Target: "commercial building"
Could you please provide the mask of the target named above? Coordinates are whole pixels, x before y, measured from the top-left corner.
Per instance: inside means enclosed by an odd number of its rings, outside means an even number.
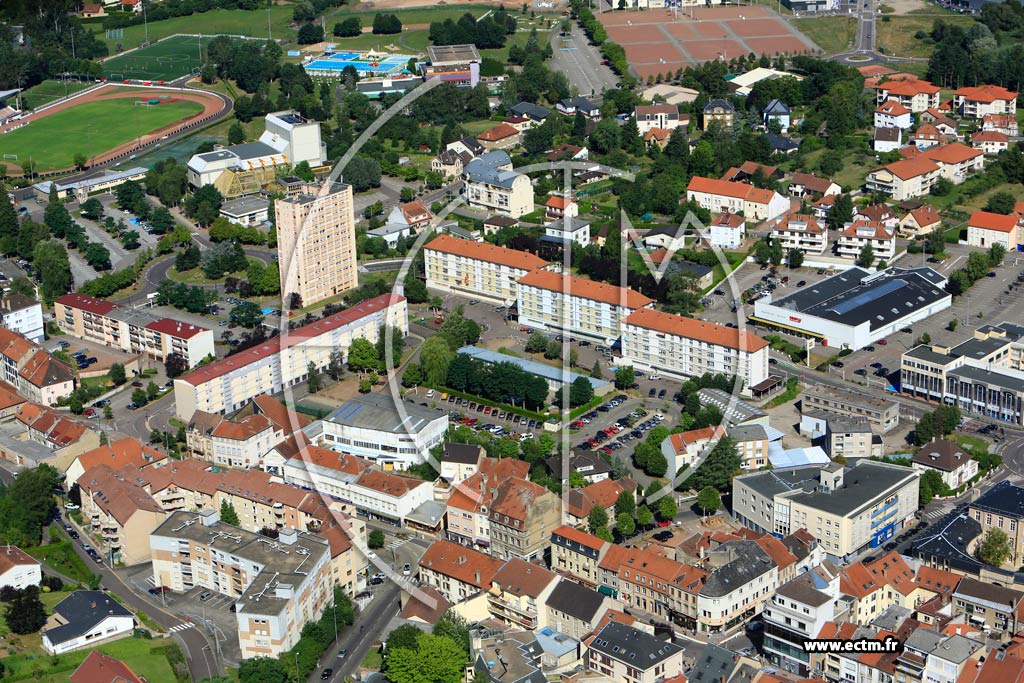
[[[97,590],[76,590],[57,604],[42,633],[42,647],[53,656],[112,641],[130,635],[135,627],[135,616],[119,602],[105,592]]]
[[[48,200],[51,189],[55,187],[58,197],[62,199],[74,199],[80,202],[84,201],[91,195],[109,191],[127,181],[140,181],[147,175],[148,169],[144,167],[133,167],[123,170],[97,169],[51,181],[43,181],[32,186],[38,200]]]
[[[0,299],[0,326],[24,336],[32,342],[40,343],[45,340],[43,317],[41,304],[32,298],[17,294],[10,294]]]
[[[841,388],[816,385],[808,388],[801,394],[801,413],[824,412],[842,416],[865,418],[872,427],[883,433],[890,431],[899,424],[899,402],[883,399]]]
[[[983,534],[992,529],[997,529],[1008,535],[1012,553],[1006,563],[1017,567],[1024,563],[1024,489],[1006,480],[995,485],[968,506],[968,515],[981,525]]]
[[[151,533],[150,540],[155,585],[167,587],[178,593],[201,587],[234,599],[238,639],[243,659],[261,656],[275,657],[295,646],[304,625],[319,618],[332,601],[331,552],[327,541],[313,534],[292,530],[281,531],[275,540],[219,522],[215,512],[202,513],[176,512]]]
[[[912,467],[925,472],[931,470],[939,472],[943,481],[952,491],[971,481],[978,473],[978,462],[969,454],[963,451],[956,442],[938,438],[921,447],[911,460]],[[1024,518],[1024,510],[1021,510],[1021,518]]]
[[[475,87],[479,82],[481,57],[476,46],[472,44],[458,44],[445,46],[431,45],[427,47],[428,62],[419,65],[424,81],[439,79],[445,82],[452,83],[460,87]]]
[[[207,413],[222,414],[240,409],[261,394],[275,394],[306,380],[310,361],[321,371],[329,366],[331,354],[337,350],[346,356],[353,339],[362,338],[375,343],[382,327],[387,326],[403,336],[408,334],[407,301],[398,295],[384,294],[269,340],[256,346],[201,367],[174,380],[176,414],[180,420],[189,421],[197,410]]]
[[[841,559],[869,547],[879,547],[893,537],[896,530],[914,522],[918,504],[919,472],[901,466],[863,459],[855,465],[847,468],[834,464],[822,468],[812,467],[738,475],[733,480],[734,515],[745,526],[759,532],[785,535],[803,527],[818,539],[824,552],[833,558]]]
[[[323,190],[309,185],[302,194],[276,201],[275,207],[282,299],[287,302],[292,295],[299,295],[302,305],[306,306],[355,288],[358,283],[352,186],[340,183],[334,183]]]
[[[859,349],[878,341],[915,322],[929,317],[950,307],[953,297],[945,291],[946,279],[932,268],[890,269],[875,273],[855,267],[776,300],[770,295],[755,302],[752,321],[815,339],[825,345],[839,349]]]
[[[551,568],[561,575],[570,577],[588,587],[597,588],[600,584],[599,564],[612,545],[611,543],[567,525],[563,525],[551,532]]]
[[[321,140],[320,122],[306,119],[293,110],[268,113],[265,117],[265,129],[258,141],[218,148],[213,151],[194,155],[187,164],[188,181],[194,187],[213,185],[226,197],[255,194],[287,173],[288,169],[304,161],[314,168],[322,166],[327,157],[326,146]]]
[[[548,597],[559,582],[557,575],[544,567],[516,557],[507,560],[494,576],[487,596],[488,610],[492,616],[510,626],[532,630],[543,626],[542,620],[547,616],[546,603]]]
[[[507,458],[498,459],[485,457],[480,462],[478,470],[467,478],[454,483],[447,501],[445,516],[445,533],[449,540],[467,546],[474,546],[485,549],[490,547],[491,539],[489,515],[499,482],[511,479],[525,480],[529,474],[529,465],[524,461]],[[447,444],[460,447],[453,453],[466,453],[467,447],[463,444]],[[442,459],[442,470],[446,467]]]
[[[577,378],[584,377],[591,385],[596,396],[602,396],[606,395],[614,390],[614,384],[605,380],[593,378],[586,374],[583,374],[537,361],[509,356],[498,351],[494,351],[474,346],[466,346],[457,350],[457,354],[466,355],[484,363],[493,364],[501,363],[514,365],[527,372],[542,378],[546,381],[550,391],[558,391],[566,384],[572,384]]]
[[[537,329],[562,331],[600,340],[611,345],[622,335],[627,317],[637,310],[653,305],[653,300],[633,290],[583,278],[538,269],[519,279],[519,320],[521,324]]]
[[[751,333],[722,325],[662,312],[643,307],[626,317],[622,338],[622,362],[680,378],[698,376],[708,373],[722,373],[739,377],[747,388],[757,385],[768,377],[768,342]]]
[[[823,254],[829,245],[827,225],[810,214],[791,214],[783,217],[772,229],[770,235],[773,240],[779,240],[786,251],[796,249],[809,254]]]
[[[10,545],[0,546],[0,588],[12,588],[18,590],[31,586],[39,586],[42,577],[41,570],[41,563],[17,547]]]
[[[687,187],[686,201],[694,201],[703,208],[714,213],[742,213],[747,220],[754,222],[775,219],[790,209],[789,199],[774,191],[755,187],[751,184],[693,176]]]
[[[440,235],[423,246],[427,287],[490,300],[505,305],[510,305],[515,302],[518,292],[518,280],[534,270],[548,267],[548,263],[535,255],[486,243],[460,239],[447,235]]]
[[[1022,242],[1021,237],[1024,232],[1020,225],[1021,217],[1017,214],[1003,215],[979,210],[973,212],[968,221],[967,240],[968,245],[987,249],[994,244],[1000,244],[1008,251],[1017,251],[1018,245]]]
[[[220,215],[232,223],[245,227],[262,225],[268,222],[270,202],[267,198],[255,196],[247,196],[224,202],[220,209]]]
[[[873,254],[877,261],[890,261],[896,254],[896,235],[894,230],[877,221],[856,220],[851,223],[846,224],[838,236],[836,243],[838,256],[857,259],[866,246],[870,245]]]
[[[546,616],[541,616],[541,623],[563,635],[579,640],[592,633],[608,611],[618,604],[610,597],[574,581],[560,578],[546,599]]]
[[[803,650],[804,642],[818,637],[827,622],[833,621],[842,609],[837,603],[839,583],[837,574],[831,574],[825,566],[819,566],[779,586],[764,608],[764,649],[766,659],[772,664],[802,677],[809,676],[813,668],[810,654]]]
[[[511,160],[506,152],[498,150],[486,153],[466,163],[462,174],[465,185],[463,193],[469,206],[503,216],[518,218],[532,211],[534,207],[532,185],[529,177],[512,170]]]
[[[403,470],[425,461],[430,449],[442,443],[448,428],[448,416],[444,411],[404,401],[397,402],[391,396],[380,393],[371,393],[351,398],[332,413],[305,430],[312,433],[313,440],[334,451],[359,457],[375,463],[385,470]]]
[[[54,301],[54,316],[59,327],[65,333],[132,354],[143,354],[157,361],[164,361],[171,354],[179,354],[192,368],[208,357],[215,357],[214,335],[212,330],[178,321],[171,318],[157,316],[144,309],[133,309],[104,300],[76,293],[69,293]]]

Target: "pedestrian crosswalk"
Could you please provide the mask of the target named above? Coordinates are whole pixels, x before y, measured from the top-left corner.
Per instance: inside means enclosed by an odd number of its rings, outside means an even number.
[[[945,508],[939,508],[925,514],[923,518],[930,520],[934,520],[942,517],[948,514],[949,510]]]
[[[172,633],[178,632],[189,629],[194,627],[194,623],[188,622],[184,622],[186,623],[181,623],[174,626],[169,629],[169,632]]]
[[[403,545],[408,542],[408,538],[404,540],[397,540],[391,541],[386,544],[386,548],[389,550],[395,550]]]

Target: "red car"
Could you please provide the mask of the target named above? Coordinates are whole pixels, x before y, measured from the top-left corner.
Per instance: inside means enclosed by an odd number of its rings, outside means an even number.
[[[884,339],[880,340],[878,340],[877,344],[884,346],[888,345],[887,344],[887,341]]]
[[[662,520],[657,522],[657,526],[660,527],[667,527],[671,525],[671,522],[668,520]]]

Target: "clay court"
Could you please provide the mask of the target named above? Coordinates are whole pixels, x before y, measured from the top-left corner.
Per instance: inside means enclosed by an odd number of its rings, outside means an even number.
[[[752,53],[772,57],[782,54],[817,53],[819,49],[797,30],[767,7],[754,5],[739,7],[707,7],[679,9],[654,9],[639,11],[608,11],[597,14],[612,40],[623,46],[630,64],[638,76],[644,79],[715,59],[727,60]]]

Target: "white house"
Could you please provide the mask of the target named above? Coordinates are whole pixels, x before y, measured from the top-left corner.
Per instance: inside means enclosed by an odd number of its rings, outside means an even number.
[[[708,241],[711,246],[726,249],[735,249],[740,247],[746,236],[746,224],[743,216],[730,213],[723,213],[714,217],[708,228]]]
[[[573,218],[579,216],[579,206],[574,198],[554,195],[549,197],[545,204],[545,219],[548,221],[553,221],[565,218]]]
[[[895,99],[890,99],[881,104],[874,112],[874,126],[877,128],[895,128],[906,129],[910,128],[913,122],[910,110]]]
[[[818,637],[826,623],[834,619],[839,591],[840,576],[838,572],[829,571],[828,565],[820,565],[780,586],[764,608],[764,620],[766,627],[771,629],[772,637],[765,639],[765,657],[772,664],[803,677],[811,675],[811,667],[807,657],[802,651],[803,641]]]
[[[718,180],[694,175],[687,186],[686,201],[694,201],[702,207],[714,213],[724,212],[742,213],[746,219],[756,222],[773,219],[785,213],[790,207],[789,199],[772,190],[757,188],[747,183]]]
[[[837,253],[841,256],[851,258],[857,258],[865,244],[870,244],[876,259],[890,261],[895,254],[896,246],[895,231],[876,221],[856,220],[854,222],[846,224],[837,239]]]
[[[879,153],[886,153],[898,150],[902,145],[902,129],[895,127],[881,127],[874,130],[872,146],[874,150]]]
[[[911,459],[913,469],[923,471],[934,470],[939,472],[945,484],[951,489],[955,489],[967,483],[978,474],[978,462],[973,459],[971,455],[963,451],[955,442],[939,438],[924,445]]]
[[[975,149],[980,149],[983,153],[994,155],[1009,148],[1009,137],[1004,133],[992,130],[984,130],[973,133],[971,137],[972,145]]]
[[[12,331],[23,335],[33,342],[42,343],[45,339],[42,307],[39,302],[27,296],[16,294],[11,294],[0,299],[0,326]]]
[[[1018,93],[999,86],[987,84],[980,86],[960,88],[954,92],[953,103],[954,108],[962,116],[966,118],[982,118],[987,115],[994,114],[1016,114]]]
[[[767,127],[773,122],[777,123],[781,128],[781,133],[788,132],[791,122],[791,110],[787,104],[777,99],[772,99],[765,107],[762,112],[764,125]]]
[[[226,218],[229,222],[243,226],[252,226],[264,224],[268,221],[270,203],[268,199],[257,196],[247,196],[224,202],[220,209],[220,215]]]
[[[9,587],[16,589],[21,589],[31,585],[39,585],[41,578],[41,563],[14,545],[0,546],[0,588]]]
[[[815,217],[807,214],[791,214],[782,219],[771,231],[771,238],[780,240],[784,250],[797,249],[810,254],[823,254],[828,245],[828,227]]]
[[[135,625],[134,615],[105,592],[96,590],[77,590],[57,604],[42,633],[42,645],[47,652],[57,655],[106,642],[129,635],[133,632]]]
[[[681,125],[681,121],[678,107],[674,104],[656,104],[652,105],[639,105],[635,107],[635,118],[640,134],[643,135],[653,129],[673,130]]]
[[[661,444],[661,450],[669,464],[669,472],[676,474],[686,467],[693,467],[701,457],[708,453],[726,433],[724,427],[717,425],[715,426],[673,434],[664,439]]]
[[[967,241],[968,245],[987,249],[994,243],[1001,243],[1007,251],[1016,251],[1020,238],[1019,216],[1014,214],[1004,215],[979,210],[972,213],[968,221],[968,230]]]
[[[566,242],[574,242],[582,246],[586,246],[590,244],[591,238],[590,222],[586,220],[575,217],[555,220],[545,225],[545,235],[551,237],[557,238]]]

